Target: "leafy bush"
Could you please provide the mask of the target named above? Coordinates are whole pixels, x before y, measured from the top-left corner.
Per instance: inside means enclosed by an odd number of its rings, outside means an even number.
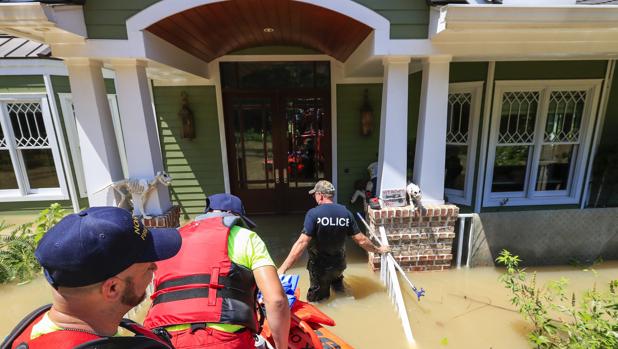
[[[506,271],[499,279],[512,293],[511,303],[516,306],[525,319],[532,324],[532,330],[528,337],[530,341],[536,348],[565,349],[593,349],[618,348],[618,295],[615,291],[618,287],[618,280],[613,280],[602,290],[598,290],[595,283],[592,288],[584,292],[581,297],[576,297],[574,293],[569,296],[567,292],[568,280],[563,278],[557,281],[552,281],[542,286],[537,285],[536,272],[530,275],[518,267],[520,261],[519,257],[503,249],[496,261],[506,266]]]
[[[58,203],[54,203],[48,208],[40,212],[38,217],[33,222],[15,226],[7,225],[4,221],[0,222],[0,232],[4,232],[0,236],[0,283],[4,283],[14,281],[25,282],[31,280],[41,272],[41,268],[34,255],[35,250],[39,240],[42,238],[46,231],[59,221],[67,213]]]

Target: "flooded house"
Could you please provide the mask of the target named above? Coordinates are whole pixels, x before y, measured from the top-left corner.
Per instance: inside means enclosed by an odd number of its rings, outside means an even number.
[[[354,190],[369,177],[366,167],[377,161],[377,192],[402,191],[411,181],[422,189],[421,208],[403,207],[368,210],[367,215],[372,225],[385,227],[391,242],[399,247],[397,259],[410,270],[443,270],[455,262],[488,266],[503,247],[519,254],[529,264],[565,264],[571,260],[618,259],[618,137],[618,81],[614,67],[618,51],[618,2],[591,0],[426,1],[422,0],[228,0],[50,1],[2,1],[0,8],[0,212],[43,208],[55,201],[72,208],[119,203],[115,184],[127,179],[152,179],[164,171],[174,179],[169,186],[154,183],[144,208],[149,226],[169,226],[202,212],[207,195],[227,191],[242,198],[249,213],[282,215],[302,212],[313,205],[306,193],[322,177],[335,183],[337,201],[363,212],[363,206],[349,202]]]

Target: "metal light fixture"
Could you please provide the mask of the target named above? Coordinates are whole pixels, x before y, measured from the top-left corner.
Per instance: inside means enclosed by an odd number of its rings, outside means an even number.
[[[194,116],[192,112],[188,106],[188,96],[186,92],[182,90],[181,95],[182,105],[178,115],[181,121],[182,126],[182,130],[181,138],[191,140],[195,138],[195,125]]]
[[[275,29],[271,27],[267,27],[262,30],[266,33],[272,33],[276,30]]]
[[[368,136],[372,134],[373,128],[373,110],[369,101],[368,93],[368,89],[364,89],[364,100],[360,110],[361,132],[362,136]]]

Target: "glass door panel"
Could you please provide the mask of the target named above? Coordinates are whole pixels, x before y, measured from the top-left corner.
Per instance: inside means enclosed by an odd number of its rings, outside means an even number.
[[[242,198],[247,210],[255,212],[274,212],[275,196],[277,177],[273,131],[273,105],[271,96],[233,96],[227,108],[229,125],[228,132],[230,146],[229,159],[234,161],[231,165],[231,171],[232,192]]]
[[[286,134],[287,178],[283,178],[290,188],[312,188],[318,180],[325,177],[325,161],[324,146],[325,131],[323,125],[325,116],[323,99],[319,97],[291,97],[285,99]]]

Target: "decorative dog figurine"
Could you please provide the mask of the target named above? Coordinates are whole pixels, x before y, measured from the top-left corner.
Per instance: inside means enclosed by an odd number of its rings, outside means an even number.
[[[172,181],[172,177],[164,171],[159,171],[153,179],[139,179],[133,178],[120,180],[111,184],[111,187],[120,195],[121,199],[118,204],[118,207],[124,207],[128,196],[130,197],[133,208],[133,215],[142,215],[144,219],[153,218],[146,213],[145,210],[146,203],[151,192],[155,187],[158,182],[168,187]]]
[[[409,183],[406,188],[409,204],[416,207],[421,207],[422,192],[419,186],[413,183]]]

